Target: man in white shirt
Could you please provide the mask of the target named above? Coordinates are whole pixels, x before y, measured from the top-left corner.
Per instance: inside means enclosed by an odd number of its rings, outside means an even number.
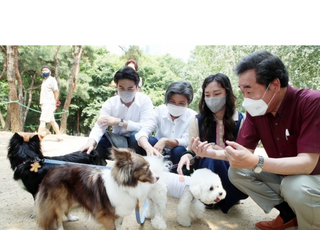
[[[45,65],[41,68],[43,80],[41,87],[40,98],[41,110],[40,123],[39,127],[38,132],[40,135],[45,129],[45,125],[50,122],[57,136],[58,141],[62,140],[61,136],[60,135],[59,127],[54,117],[54,112],[56,109],[57,104],[59,95],[59,91],[56,79],[55,78],[51,76],[51,71],[49,66]]]
[[[106,129],[110,126],[112,126],[112,132],[120,135],[126,138],[127,140],[128,147],[130,147],[132,140],[135,141],[134,134],[141,129],[142,123],[146,121],[152,112],[153,106],[151,99],[146,95],[137,91],[140,78],[137,72],[132,67],[125,67],[116,72],[114,77],[114,81],[117,86],[118,94],[108,99],[102,106],[99,118],[89,135],[89,139],[85,145],[81,147],[81,151],[87,150],[88,154],[96,147],[97,150],[102,158],[106,159],[110,159],[110,155],[109,148],[112,146],[109,140],[104,136]]]

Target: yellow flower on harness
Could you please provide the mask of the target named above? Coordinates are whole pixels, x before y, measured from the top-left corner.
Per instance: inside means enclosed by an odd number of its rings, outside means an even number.
[[[31,173],[32,171],[36,173],[38,172],[38,168],[41,168],[41,164],[40,166],[39,162],[34,162],[36,163],[31,164],[31,170],[30,168]]]

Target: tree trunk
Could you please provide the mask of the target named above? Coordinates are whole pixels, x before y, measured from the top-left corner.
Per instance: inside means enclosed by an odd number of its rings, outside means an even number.
[[[18,99],[15,81],[16,81],[15,70],[15,58],[14,47],[10,46],[7,46],[7,76],[9,91],[9,101],[18,101]],[[8,112],[10,112],[11,131],[14,132],[19,132],[22,130],[20,118],[20,113],[19,104],[17,103],[12,103],[8,104]]]
[[[5,126],[5,122],[2,114],[0,110],[0,123],[3,130]],[[0,130],[1,130],[1,129],[0,128]]]
[[[80,59],[83,48],[83,46],[75,46],[74,55],[74,62],[72,66],[71,72],[69,76],[69,80],[68,93],[64,104],[63,111],[68,111],[70,106],[71,101],[74,90],[76,87],[78,78]],[[60,126],[60,132],[63,134],[65,134],[67,129],[67,121],[68,113],[63,113],[62,116]]]
[[[25,97],[24,97],[26,101],[26,98],[28,98],[28,102],[25,101],[24,104],[26,105],[26,109],[25,109],[23,114],[22,115],[22,125],[24,126],[30,106],[31,106],[32,98],[32,92],[34,88],[33,89],[35,79],[37,75],[36,72],[33,74],[32,80],[30,86],[30,88],[25,90]]]
[[[77,135],[81,134],[80,133],[80,110],[78,110],[77,113],[77,118],[76,125]]]
[[[19,72],[18,63],[18,46],[13,46],[14,52],[14,68],[15,74],[18,84],[18,99],[20,104],[19,108],[21,116],[22,115],[23,115],[25,110],[28,110],[24,107],[20,105],[25,105],[26,96],[25,98],[23,95],[23,88],[21,76]],[[21,117],[20,120],[20,122],[22,130],[23,131],[24,126],[23,117]]]
[[[60,85],[59,74],[59,70],[60,62],[57,56],[60,48],[61,46],[60,44],[57,48],[57,49],[54,56],[55,64],[55,78],[57,82],[58,86],[59,90],[60,89]]]

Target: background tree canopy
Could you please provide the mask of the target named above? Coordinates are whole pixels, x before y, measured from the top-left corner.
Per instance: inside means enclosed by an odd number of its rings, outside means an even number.
[[[185,62],[168,54],[159,56],[146,54],[136,46],[130,46],[121,56],[112,54],[105,47],[89,46],[84,46],[81,57],[77,84],[73,94],[68,113],[67,134],[72,135],[88,135],[99,115],[102,103],[114,94],[116,89],[109,86],[116,71],[123,67],[127,59],[136,59],[139,64],[138,72],[143,81],[142,91],[151,97],[155,107],[164,103],[165,91],[168,85],[175,81],[185,80],[192,83],[194,90],[194,100],[190,107],[198,112],[197,106],[201,93],[201,86],[205,77],[218,72],[223,73],[230,77],[237,98],[237,108],[244,112],[241,106],[242,96],[238,88],[238,80],[233,70],[239,60],[244,56],[258,50],[266,50],[280,57],[287,67],[290,78],[290,84],[297,88],[308,88],[320,91],[320,46],[197,46],[192,51],[189,59]],[[38,130],[40,111],[39,101],[40,87],[42,81],[40,69],[42,65],[47,64],[52,67],[52,75],[58,78],[60,87],[60,100],[63,105],[68,93],[68,82],[74,60],[73,56],[74,46],[61,46],[58,53],[56,46],[18,46],[18,69],[22,81],[23,97],[24,105],[30,99],[30,108],[23,126],[23,131],[33,132]],[[0,59],[0,130],[5,128],[5,120],[8,115],[8,84],[6,76],[6,46],[1,46]],[[61,119],[62,105],[57,110],[56,120]],[[58,66],[54,57],[57,51]]]

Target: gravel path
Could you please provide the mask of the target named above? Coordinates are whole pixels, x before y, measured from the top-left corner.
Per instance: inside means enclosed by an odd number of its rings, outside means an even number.
[[[17,182],[13,180],[13,172],[10,167],[9,161],[7,158],[7,147],[10,139],[13,133],[9,132],[0,132],[0,173],[1,177],[0,190],[1,203],[0,204],[1,213],[0,220],[0,229],[7,230],[16,230],[39,229],[34,219],[29,218],[29,214],[31,214],[33,209],[33,199],[31,195],[20,187]],[[190,228],[200,230],[215,229],[227,230],[234,229],[255,229],[254,223],[263,220],[273,220],[277,215],[277,211],[273,211],[267,215],[249,198],[232,208],[228,214],[224,214],[219,210],[206,210],[205,214],[201,220],[197,220],[193,222]],[[51,135],[44,138],[42,142],[42,148],[44,155],[62,155],[76,151],[86,142],[87,138],[83,137],[77,137],[64,135],[64,140],[57,143],[55,135]],[[103,229],[92,218],[84,213],[81,208],[75,208],[72,213],[79,216],[80,220],[76,222],[64,222],[65,230],[94,230]],[[177,204],[178,200],[174,198],[168,198],[167,211],[165,218],[169,229],[187,229],[178,225],[176,219],[175,208]],[[146,230],[153,229],[149,219],[142,225],[137,224],[134,211],[130,215],[125,218],[122,229],[133,230]]]

